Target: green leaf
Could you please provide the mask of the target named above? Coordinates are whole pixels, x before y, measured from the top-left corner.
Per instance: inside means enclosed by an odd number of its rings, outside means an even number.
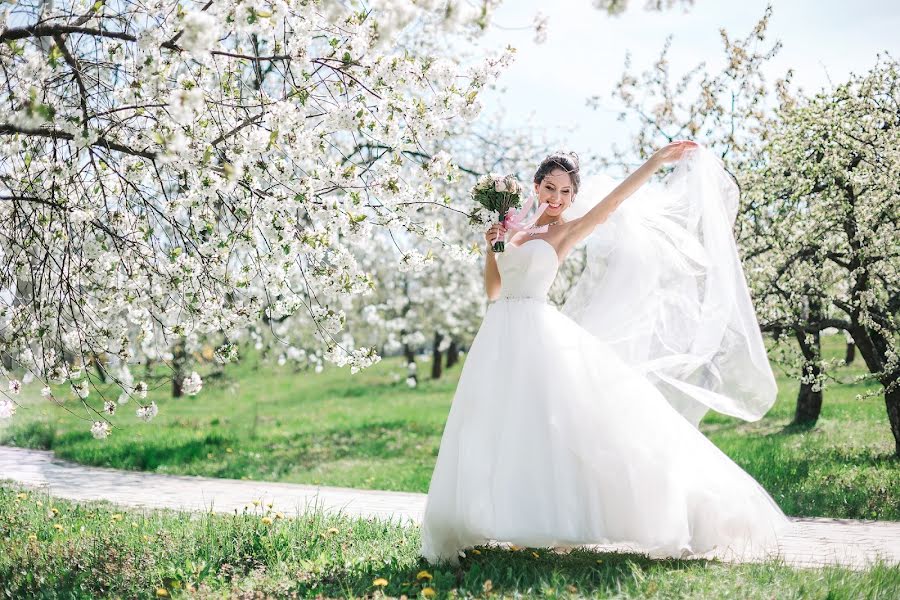
[[[63,56],[62,52],[58,46],[55,43],[51,48],[51,49],[48,55],[48,62],[54,69],[59,66],[60,60]]]

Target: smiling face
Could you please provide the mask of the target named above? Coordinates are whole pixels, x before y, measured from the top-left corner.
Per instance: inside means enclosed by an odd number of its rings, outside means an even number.
[[[535,183],[535,193],[539,201],[539,206],[544,203],[548,204],[545,214],[550,218],[555,218],[562,214],[570,205],[575,194],[573,181],[569,173],[562,169],[556,168],[542,178],[540,183]]]

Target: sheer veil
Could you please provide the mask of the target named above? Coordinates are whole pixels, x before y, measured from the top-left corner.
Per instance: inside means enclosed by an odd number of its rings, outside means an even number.
[[[777,391],[732,232],[738,205],[738,188],[716,155],[702,146],[689,151],[662,183],[647,183],[586,238],[587,265],[560,310],[596,336],[613,345],[625,361],[644,372],[664,394],[672,406],[696,426],[708,409],[750,421],[760,419],[774,403]],[[586,177],[574,203],[565,213],[570,219],[583,215],[619,183],[608,176]]]

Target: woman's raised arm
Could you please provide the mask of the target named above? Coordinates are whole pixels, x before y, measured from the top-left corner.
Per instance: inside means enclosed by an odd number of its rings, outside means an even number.
[[[697,143],[690,141],[676,141],[668,144],[656,152],[642,165],[625,179],[604,198],[582,216],[569,222],[567,229],[568,245],[573,246],[590,234],[596,226],[604,222],[616,209],[621,203],[641,187],[661,165],[680,160],[687,150],[697,147]]]

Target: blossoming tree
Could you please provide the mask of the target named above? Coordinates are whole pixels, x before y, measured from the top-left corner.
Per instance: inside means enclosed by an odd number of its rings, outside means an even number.
[[[4,101],[0,107],[0,156],[4,172],[0,200],[0,351],[46,382],[71,383],[73,394],[84,400],[94,385],[87,363],[102,352],[116,358],[105,367],[127,396],[140,400],[147,385],[134,381],[127,367],[139,345],[164,354],[176,340],[212,332],[234,333],[268,312],[305,313],[314,325],[332,318],[327,304],[343,296],[370,293],[374,281],[356,262],[350,245],[364,243],[373,227],[420,233],[412,202],[426,198],[432,174],[417,158],[454,123],[472,120],[479,112],[478,93],[510,59],[509,50],[487,58],[461,57],[448,51],[448,37],[479,35],[496,2],[372,2],[369,9],[318,1],[93,3],[73,0],[51,4],[21,2],[5,9],[5,27],[0,33]],[[315,328],[328,360],[360,369],[378,359],[373,347],[343,348],[323,326]],[[221,362],[234,359],[237,346],[225,345],[216,352]],[[184,381],[187,393],[196,393],[202,384],[193,374]],[[2,414],[15,410],[14,394],[3,397]],[[153,408],[141,406],[144,415],[152,418]]]
[[[770,87],[760,67],[779,50],[780,44],[765,44],[770,8],[747,37],[733,40],[723,31],[726,62],[719,72],[711,72],[702,63],[678,81],[671,81],[665,50],[653,69],[637,77],[626,70],[615,93],[640,124],[631,148],[614,152],[607,164],[625,164],[630,155],[645,155],[663,141],[687,135],[717,150],[741,187],[741,203],[735,230],[761,327],[780,342],[771,354],[801,380],[795,423],[814,422],[818,416],[829,367],[842,362],[821,360],[819,334],[832,327],[849,333],[870,371],[865,378],[878,380],[883,386],[869,395],[883,394],[893,434],[900,454],[900,410],[897,351],[900,334],[897,323],[900,300],[900,248],[898,232],[897,143],[898,70],[896,60],[882,59],[870,73],[812,97],[789,90],[791,72]]]
[[[869,372],[863,379],[873,379],[882,385],[866,396],[883,395],[898,457],[900,453],[900,234],[900,61],[883,55],[867,74],[851,76],[847,82],[809,97],[787,102],[780,109],[758,165],[747,177],[747,193],[768,232],[759,276],[766,280],[768,293],[778,304],[796,305],[816,317],[804,323],[803,334],[813,337],[829,326],[849,332]]]

